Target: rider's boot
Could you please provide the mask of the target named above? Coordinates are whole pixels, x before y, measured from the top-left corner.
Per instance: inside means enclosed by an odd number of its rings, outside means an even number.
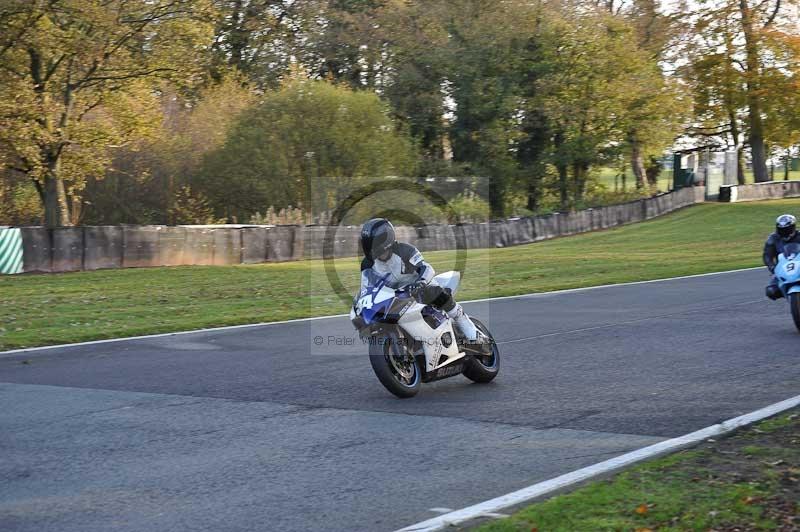
[[[448,317],[454,320],[455,324],[464,336],[469,342],[477,342],[479,334],[477,329],[473,323],[463,310],[460,304],[456,303],[455,307],[447,312]]]
[[[784,297],[783,294],[779,288],[777,282],[773,276],[773,278],[770,283],[766,288],[765,292],[767,297],[773,300],[773,301]]]

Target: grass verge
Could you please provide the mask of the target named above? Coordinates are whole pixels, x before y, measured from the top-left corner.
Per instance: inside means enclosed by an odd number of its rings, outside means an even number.
[[[719,440],[710,440],[690,450],[684,451],[634,467],[610,479],[589,484],[575,491],[529,506],[509,518],[479,526],[476,532],[611,530],[659,531],[711,530],[721,532],[765,530],[800,531],[799,503],[800,499],[800,414],[795,411],[775,417]]]
[[[273,321],[348,312],[348,305],[343,303],[330,288],[322,261],[304,261],[288,263],[222,267],[188,267],[133,269],[0,277],[0,349],[8,349],[194,329],[207,327]],[[758,266],[763,242],[779,213],[800,211],[800,199],[738,204],[702,204],[650,221],[609,230],[503,249],[480,249],[468,251],[460,300],[662,278]],[[357,258],[336,260],[337,273],[351,292],[355,291],[359,279]],[[455,252],[434,252],[425,255],[439,272],[454,268]],[[762,287],[754,287],[754,294],[760,293]]]

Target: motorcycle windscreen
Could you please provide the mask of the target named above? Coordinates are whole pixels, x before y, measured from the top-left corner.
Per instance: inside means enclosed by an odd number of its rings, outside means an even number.
[[[783,249],[783,253],[782,253],[787,260],[796,260],[800,259],[800,243],[796,243],[792,242],[793,243],[786,244]]]
[[[381,275],[370,268],[362,272],[362,288],[356,308],[367,325],[376,322],[395,323],[413,301],[410,295],[396,291],[386,283],[390,274]]]

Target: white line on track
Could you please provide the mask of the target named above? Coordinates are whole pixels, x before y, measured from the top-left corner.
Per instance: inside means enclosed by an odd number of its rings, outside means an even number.
[[[347,317],[348,313],[332,315],[268,322],[198,329],[183,331],[109,339],[18,349],[0,352],[0,358],[26,353],[31,353],[62,348],[75,347],[121,342],[208,332],[218,332],[311,321]],[[611,284],[552,291],[506,296],[501,296],[464,301],[460,303],[474,303],[510,299],[515,299],[555,295],[621,286],[625,286],[654,283],[728,274],[760,269],[764,267],[754,267],[741,269],[650,280]]]
[[[679,437],[663,441],[569,473],[560,476],[478,504],[429,519],[402,529],[397,532],[431,532],[458,525],[474,519],[487,516],[491,517],[500,511],[577,484],[590,479],[657,456],[675,451],[713,437],[722,435],[749,424],[759,421],[800,405],[799,395],[755,411]]]

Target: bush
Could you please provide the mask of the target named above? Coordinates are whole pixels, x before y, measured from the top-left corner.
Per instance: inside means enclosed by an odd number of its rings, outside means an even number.
[[[416,160],[410,139],[395,126],[385,105],[374,92],[352,90],[325,82],[294,78],[279,90],[266,93],[260,103],[242,114],[223,145],[206,156],[196,182],[211,201],[217,215],[227,218],[248,219],[264,205],[271,205],[278,210],[295,204],[311,215],[333,209],[352,191],[370,178],[412,174]]]
[[[41,223],[44,213],[38,193],[32,183],[22,181],[14,183],[0,179],[0,225],[37,225]]]

